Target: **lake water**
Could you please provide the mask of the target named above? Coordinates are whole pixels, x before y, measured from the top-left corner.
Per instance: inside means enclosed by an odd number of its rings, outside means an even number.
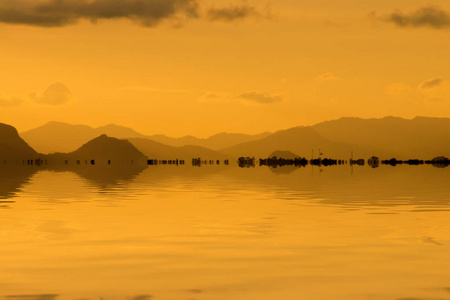
[[[135,300],[160,299],[231,299],[235,300],[361,299],[427,300],[450,299],[450,168],[404,165],[395,167],[383,166],[378,168],[345,166],[322,168],[239,168],[231,166],[207,166],[199,168],[188,166],[152,166],[144,170],[119,170],[105,174],[94,166],[86,166],[74,171],[48,171],[33,167],[0,169],[0,299],[42,300],[63,299],[131,299]]]

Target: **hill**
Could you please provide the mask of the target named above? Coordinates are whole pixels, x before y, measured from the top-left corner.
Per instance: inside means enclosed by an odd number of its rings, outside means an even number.
[[[102,135],[88,142],[75,151],[68,153],[57,153],[48,155],[49,162],[56,163],[63,163],[67,160],[69,164],[91,164],[92,159],[96,165],[105,165],[109,164],[113,165],[122,164],[126,164],[130,165],[137,164],[147,164],[147,157],[138,150],[128,141]]]
[[[273,152],[267,157],[270,158],[275,157],[279,158],[288,159],[292,159],[299,158],[300,156],[293,153],[289,151],[282,151],[278,150]]]
[[[190,160],[193,158],[201,157],[202,159],[215,160],[219,159],[221,160],[227,157],[223,154],[213,150],[198,146],[187,146],[175,147],[166,145],[152,140],[140,138],[136,138],[134,139],[128,139],[137,149],[143,153],[150,159],[179,159]]]
[[[3,160],[35,159],[38,154],[35,150],[30,147],[19,135],[16,129],[9,125],[0,123],[0,159]]]

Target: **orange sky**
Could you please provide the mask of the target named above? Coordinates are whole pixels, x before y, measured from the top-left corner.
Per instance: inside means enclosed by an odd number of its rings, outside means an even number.
[[[3,0],[0,4],[0,122],[10,124],[23,131],[54,121],[100,126],[111,123],[127,126],[146,134],[162,133],[173,136],[191,134],[204,137],[221,131],[255,133],[311,124],[344,116],[377,117],[391,115],[409,118],[419,115],[450,118],[450,55],[450,5],[449,1],[385,0],[366,2],[357,0],[279,1],[167,0],[162,9],[156,0],[146,0],[144,7],[136,7],[136,0],[118,0],[114,6],[108,0],[33,0]]]

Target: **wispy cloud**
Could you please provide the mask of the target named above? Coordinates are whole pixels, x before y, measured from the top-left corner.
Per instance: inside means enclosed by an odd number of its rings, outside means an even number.
[[[333,73],[332,72],[329,72],[322,74],[316,77],[316,80],[325,81],[335,81],[339,79],[339,77]]]
[[[4,94],[0,94],[0,107],[10,107],[17,106],[21,105],[24,101],[21,97],[16,96],[12,96]]]
[[[424,81],[420,86],[421,89],[429,89],[433,88],[438,87],[444,82],[444,79],[441,77],[436,77],[438,78],[434,78]]]
[[[134,91],[149,92],[171,93],[191,94],[200,93],[204,93],[204,91],[200,90],[190,89],[186,90],[174,89],[168,89],[158,88],[146,86],[127,86],[118,88],[120,90]]]
[[[134,297],[133,296],[132,300],[149,300],[153,298],[153,296],[151,295],[139,295]]]
[[[205,92],[203,95],[198,98],[198,101],[201,102],[230,102],[233,98],[233,97],[227,94],[212,92]]]
[[[283,97],[280,95],[276,95],[265,92],[257,91],[250,91],[252,92],[248,92],[242,93],[236,96],[236,98],[241,99],[252,102],[262,104],[269,104],[283,101]]]
[[[447,28],[450,27],[450,14],[441,8],[436,6],[428,5],[430,6],[425,6],[413,11],[405,13],[401,11],[396,11],[378,18],[383,21],[393,23],[400,27],[429,27],[437,29]]]
[[[267,92],[255,91],[250,91],[237,94],[224,93],[212,92],[205,92],[197,101],[204,102],[229,103],[252,104],[271,104],[284,101],[284,96],[279,94],[272,94]]]
[[[266,7],[266,11],[264,13],[258,9],[254,6],[247,4],[242,4],[240,5],[230,5],[226,7],[218,8],[212,8],[207,11],[207,18],[211,21],[232,22],[245,19],[250,17],[263,18],[270,18],[271,15],[268,7]]]
[[[0,0],[0,23],[19,24],[44,27],[60,27],[76,23],[83,19],[87,19],[93,22],[104,19],[127,19],[138,22],[141,25],[150,27],[155,26],[164,20],[175,17],[198,18],[198,4],[196,0],[48,0],[44,2],[40,1],[22,0]]]

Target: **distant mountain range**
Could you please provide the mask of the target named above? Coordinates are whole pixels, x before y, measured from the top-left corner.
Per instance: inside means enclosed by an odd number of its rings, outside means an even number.
[[[236,158],[240,156],[268,157],[276,150],[288,151],[307,158],[319,156],[348,159],[353,152],[354,158],[367,158],[373,155],[385,158],[407,159],[411,158],[430,159],[440,155],[450,157],[450,119],[419,117],[410,120],[394,117],[377,119],[343,118],[306,127],[296,127],[271,133],[265,133],[258,135],[232,134],[221,133],[206,139],[199,139],[194,137],[172,138],[160,135],[147,136],[128,128],[112,124],[97,128],[81,125],[75,125],[53,122],[21,134],[25,141],[21,140],[13,127],[6,125],[0,126],[0,157],[16,157],[22,155],[34,155],[38,152],[44,153],[55,152],[66,152],[75,155],[77,149],[88,142],[104,134],[121,139],[127,139],[136,151],[151,159],[190,159],[194,157],[205,159],[213,159]],[[106,146],[106,139],[104,135],[101,139]]]
[[[178,147],[189,145],[198,146],[214,150],[218,150],[235,145],[242,143],[261,139],[270,135],[270,132],[265,132],[260,134],[252,135],[245,134],[239,133],[221,133],[217,134],[205,139],[199,138],[192,136],[187,136],[179,138],[174,138],[163,135],[155,135],[147,136],[146,138],[171,146]]]
[[[319,149],[323,150],[327,149],[332,150],[326,154],[342,157],[349,157],[351,151],[354,147],[350,145],[329,140],[323,137],[311,128],[309,127],[298,127],[285,130],[279,131],[269,136],[259,140],[243,143],[220,150],[225,154],[233,156],[250,156],[268,158],[273,151],[281,150],[290,151],[309,158],[313,155],[313,149],[316,150],[315,156],[319,155]]]
[[[342,118],[338,120],[323,122],[311,127],[317,133],[326,138],[332,140],[362,146],[366,149],[370,149],[374,154],[379,153],[387,156],[401,158],[431,158],[440,155],[450,156],[450,118],[439,118],[417,117],[411,120],[404,119],[396,117],[387,117],[380,119]]]
[[[86,125],[74,125],[61,122],[50,122],[42,126],[21,133],[22,138],[28,142],[30,146],[40,153],[69,152],[75,151],[83,144],[90,140],[103,134],[112,137],[123,139],[137,138],[155,141],[168,146],[179,147],[188,145],[193,146],[198,146],[211,149],[216,150],[235,145],[240,143],[259,139],[271,134],[267,132],[255,135],[228,133],[221,133],[210,137],[206,139],[197,138],[192,136],[188,136],[177,138],[168,137],[164,135],[154,135],[148,136],[137,132],[130,128],[111,124],[97,128],[93,128]]]
[[[149,139],[143,138],[132,138],[128,140],[140,151],[144,154],[150,159],[159,159],[157,160],[166,159],[177,159],[190,160],[199,157],[203,159],[212,160],[222,160],[227,158],[225,154],[204,147],[192,145],[188,145],[177,147],[166,145]]]
[[[103,134],[120,139],[131,138],[141,138],[145,136],[129,128],[111,124],[97,128],[93,128],[86,125],[75,125],[59,122],[50,122],[42,126],[25,132],[20,133],[20,135],[32,148],[41,153],[45,154],[58,152],[63,153],[68,153],[77,150],[80,146],[97,137]]]

